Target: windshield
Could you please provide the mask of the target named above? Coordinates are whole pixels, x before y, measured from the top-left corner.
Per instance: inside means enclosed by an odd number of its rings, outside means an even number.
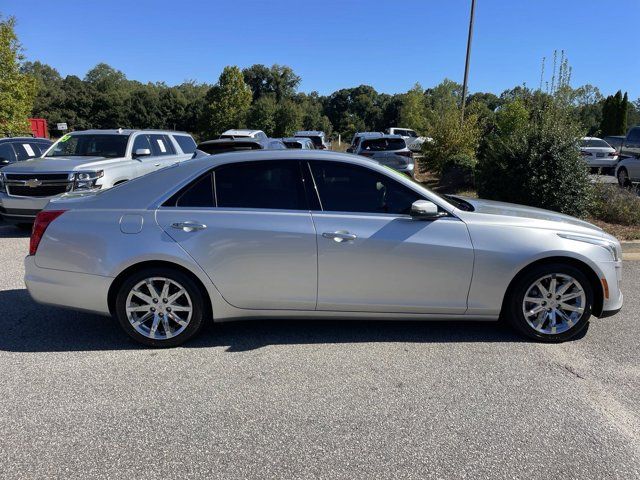
[[[406,148],[405,141],[401,138],[377,138],[375,139],[369,139],[363,140],[361,146],[362,150],[369,151],[390,151],[401,150]]]
[[[590,139],[586,140],[581,140],[580,145],[582,148],[589,147],[601,147],[610,148],[609,144],[603,140],[599,139]]]
[[[310,139],[313,143],[315,147],[320,147],[323,145],[323,141],[322,137],[318,136],[300,136],[296,135],[296,137],[301,138],[306,138]]]
[[[129,135],[105,134],[97,134],[93,135],[83,134],[79,135],[67,134],[61,138],[45,153],[44,157],[84,156],[111,158],[124,157]]]

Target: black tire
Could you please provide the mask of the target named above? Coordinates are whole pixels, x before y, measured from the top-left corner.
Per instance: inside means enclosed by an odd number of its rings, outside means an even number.
[[[123,282],[118,291],[115,302],[115,310],[117,319],[124,331],[134,340],[144,345],[152,347],[173,347],[183,344],[198,333],[204,322],[204,318],[207,311],[203,297],[203,293],[194,279],[190,276],[176,269],[159,267],[145,269],[134,273]],[[126,306],[127,298],[131,290],[140,282],[152,277],[163,277],[176,282],[184,288],[191,300],[192,306],[192,316],[184,330],[171,338],[161,339],[153,339],[142,334],[135,329],[127,317]]]
[[[535,266],[518,277],[510,291],[510,298],[507,298],[505,303],[507,320],[514,329],[527,337],[541,342],[558,343],[566,341],[579,335],[588,325],[592,310],[594,299],[593,288],[585,274],[579,269],[567,264],[558,263]],[[523,312],[523,304],[525,295],[530,286],[539,279],[547,275],[560,274],[569,275],[579,282],[584,292],[586,301],[582,315],[576,323],[566,331],[557,334],[541,333],[528,323]]]
[[[631,184],[628,173],[627,169],[624,167],[622,167],[618,170],[617,175],[617,179],[620,186],[624,188],[628,188]]]

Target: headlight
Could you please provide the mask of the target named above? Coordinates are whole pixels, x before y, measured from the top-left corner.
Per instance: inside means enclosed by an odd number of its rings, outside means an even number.
[[[100,187],[95,185],[99,178],[103,177],[104,173],[102,170],[94,172],[75,172],[74,177],[73,190],[84,190],[96,188]]]
[[[558,236],[571,240],[587,243],[599,246],[609,251],[616,262],[621,260],[622,256],[621,246],[618,242],[614,242],[605,239],[571,234],[558,233]]]
[[[6,193],[5,178],[5,177],[4,173],[0,172],[0,192]]]

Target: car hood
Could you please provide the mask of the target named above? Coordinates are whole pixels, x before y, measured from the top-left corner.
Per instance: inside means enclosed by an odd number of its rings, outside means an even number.
[[[109,164],[122,161],[122,158],[88,157],[71,156],[67,157],[51,157],[37,158],[14,163],[4,168],[2,173],[33,173],[56,172],[61,172],[98,169]]]
[[[464,213],[474,214],[495,215],[501,217],[500,220],[506,223],[514,224],[521,223],[525,226],[534,226],[531,221],[538,221],[539,228],[556,228],[566,231],[574,231],[578,233],[589,233],[596,236],[604,236],[602,229],[590,223],[571,216],[552,211],[526,206],[502,202],[478,199],[458,197],[469,203],[474,207],[474,211]],[[557,224],[554,227],[550,222]]]

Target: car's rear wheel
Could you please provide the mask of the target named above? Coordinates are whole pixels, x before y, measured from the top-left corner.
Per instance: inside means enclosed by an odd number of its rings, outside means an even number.
[[[205,309],[201,291],[193,279],[182,272],[169,268],[150,268],[134,273],[122,283],[116,298],[116,313],[118,321],[127,334],[135,340],[145,345],[156,347],[172,347],[184,343],[196,334],[202,326]]]
[[[594,296],[592,287],[588,279],[581,270],[570,265],[562,264],[549,264],[534,267],[516,280],[509,303],[508,319],[514,328],[530,338],[547,342],[561,342],[573,338],[587,327],[591,314]]]
[[[630,184],[630,182],[628,174],[627,169],[623,167],[621,167],[618,171],[617,176],[618,182],[621,187],[628,187]]]

